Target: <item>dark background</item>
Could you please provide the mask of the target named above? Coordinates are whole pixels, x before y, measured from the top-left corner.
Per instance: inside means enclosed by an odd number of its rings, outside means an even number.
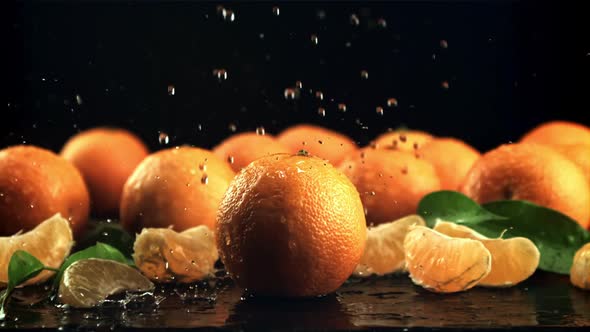
[[[239,132],[264,127],[267,133],[276,133],[293,123],[308,122],[332,128],[352,136],[362,145],[386,129],[402,126],[426,130],[436,135],[460,137],[483,151],[518,138],[527,130],[544,121],[558,118],[590,124],[590,21],[581,2],[485,1],[437,1],[358,3],[302,3],[260,2],[256,3],[142,2],[24,2],[2,3],[6,36],[2,46],[6,98],[0,106],[0,147],[26,142],[58,150],[68,137],[81,130],[99,125],[123,126],[137,133],[154,149],[163,147],[158,141],[159,131],[169,134],[170,146],[187,143],[209,148],[231,133],[232,123]],[[298,100],[286,100],[283,91],[300,80],[303,84]],[[219,5],[234,12],[235,21],[224,20]],[[226,69],[229,78],[219,81],[213,74],[214,69]],[[387,107],[386,100],[393,97],[399,101],[398,107]],[[360,25],[351,24],[352,13],[358,15]],[[347,105],[346,113],[337,111],[339,102]],[[314,97],[317,90],[323,91],[324,101]],[[325,117],[318,115],[318,106],[326,109]],[[168,85],[174,85],[175,95],[168,94]],[[318,35],[318,45],[312,43],[312,34]],[[384,107],[384,115],[376,113],[377,106]],[[368,71],[368,79],[361,78],[361,70]],[[273,6],[279,7],[279,16],[273,15]],[[447,40],[448,48],[441,47],[441,40]],[[441,86],[448,81],[448,90]]]

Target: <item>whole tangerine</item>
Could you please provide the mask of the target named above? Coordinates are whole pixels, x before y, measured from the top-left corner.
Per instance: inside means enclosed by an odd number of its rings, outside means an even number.
[[[326,294],[334,291],[350,276],[362,255],[366,239],[366,228],[362,205],[358,192],[346,176],[324,160],[301,153],[296,155],[283,154],[264,157],[252,162],[237,175],[227,191],[219,208],[216,238],[221,258],[227,270],[238,285],[257,294],[294,297],[306,297]]]
[[[19,145],[0,150],[0,236],[10,236],[22,230],[27,231],[31,230],[39,224],[57,213],[59,213],[69,221],[75,236],[79,238],[85,227],[89,213],[89,195],[83,179],[80,173],[71,163],[50,151],[39,147]]]
[[[578,123],[567,121],[551,121],[542,124],[534,128],[524,135],[520,142],[525,143],[535,143],[547,145],[579,144],[590,144],[590,128]]]
[[[462,192],[479,203],[485,203],[498,200],[526,200],[564,213],[579,223],[582,227],[587,228],[590,217],[590,190],[587,179],[579,167],[562,155],[548,147],[535,144],[518,143],[503,145],[484,154],[473,166],[465,178],[461,188]]]
[[[118,215],[121,196],[124,184],[135,168],[149,153],[144,143],[132,133],[124,129],[106,128],[93,128],[79,133],[68,140],[62,149],[60,155],[74,164],[81,173],[90,193],[91,209],[95,215],[104,216],[114,216]]]
[[[234,175],[233,171],[226,162],[220,159],[211,152],[203,149],[190,147],[175,147],[154,153],[145,158],[137,167],[124,185],[120,209],[120,222],[127,230],[139,232],[143,228],[161,228],[173,226],[176,231],[182,231],[200,225],[206,225],[211,229],[215,229],[215,217],[218,206],[228,186]]]

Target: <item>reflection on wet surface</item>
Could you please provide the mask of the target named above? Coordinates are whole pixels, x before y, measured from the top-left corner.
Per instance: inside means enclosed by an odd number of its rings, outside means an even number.
[[[590,326],[590,293],[575,288],[569,284],[568,277],[547,273],[538,273],[517,287],[501,289],[476,288],[467,292],[445,295],[431,293],[413,285],[406,275],[396,275],[363,279],[351,279],[334,294],[320,298],[306,299],[277,299],[248,296],[234,286],[229,278],[220,278],[192,285],[178,286],[162,286],[153,294],[129,295],[113,299],[99,308],[84,310],[63,308],[43,302],[28,306],[11,304],[7,321],[0,323],[1,328],[33,328],[38,327],[53,328],[110,329],[117,328],[190,328],[223,327],[234,329],[256,329],[260,328],[285,329],[359,330],[382,327],[404,328],[429,327],[463,327],[467,329],[501,327],[541,327],[545,328]],[[20,293],[20,298],[31,298]]]

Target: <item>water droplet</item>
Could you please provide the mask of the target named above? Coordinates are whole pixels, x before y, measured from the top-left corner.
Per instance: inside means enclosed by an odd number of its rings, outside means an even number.
[[[384,110],[383,107],[379,106],[377,106],[376,109],[376,113],[380,115],[383,115],[384,114]]]
[[[101,235],[107,237],[105,236],[109,236],[109,233],[105,231],[106,232],[102,232]]]
[[[441,40],[440,41],[440,47],[446,49],[448,48],[448,44],[447,40],[443,39]]]
[[[300,89],[304,88],[303,87],[302,81],[299,81],[299,80],[295,82],[295,84],[296,88]]]
[[[259,127],[257,127],[256,130],[256,134],[259,135],[265,135],[265,128],[261,126]]]
[[[167,145],[169,142],[169,135],[167,133],[163,132],[159,132],[158,140],[161,145]]]
[[[354,26],[358,26],[360,25],[360,21],[358,16],[354,13],[350,15],[350,23]]]
[[[400,134],[399,137],[400,141],[405,143],[407,141],[407,137],[403,134]]]
[[[207,165],[203,162],[204,163],[200,163],[198,167],[199,167],[200,170],[205,172],[207,169]]]
[[[272,9],[272,11],[275,16],[279,16],[280,14],[280,8],[278,6],[274,6]]]
[[[449,85],[448,81],[444,81],[441,83],[441,87],[444,89],[449,89]]]
[[[201,183],[207,185],[208,183],[208,178],[207,174],[203,174],[202,178],[201,179]]]
[[[213,70],[213,74],[220,82],[228,79],[228,74],[226,70],[224,69],[215,69]]]
[[[366,79],[368,79],[368,71],[366,70],[361,70],[361,74],[360,72],[361,78]]]
[[[223,19],[223,20],[227,21],[232,22],[235,20],[235,14],[232,10],[224,8],[222,8],[221,11],[221,15]]]
[[[375,191],[371,191],[370,194],[371,196],[375,196],[376,195]]]
[[[318,10],[316,14],[317,18],[320,20],[322,20],[326,18],[326,12],[323,10]]]
[[[408,172],[408,168],[409,167],[406,166],[402,167],[401,172],[403,174],[407,174]]]
[[[377,21],[377,26],[381,28],[385,28],[387,27],[387,23],[385,19],[383,18],[379,18]]]
[[[289,100],[293,100],[297,98],[298,96],[298,92],[293,88],[286,88],[284,91],[284,95],[285,99]]]
[[[78,94],[76,94],[75,98],[76,102],[78,105],[82,105],[83,101],[80,95]]]
[[[323,100],[324,98],[323,92],[321,91],[316,91],[315,93],[315,97],[320,100]]]
[[[339,103],[338,106],[338,110],[341,112],[346,112],[347,108],[346,104],[342,103]]]
[[[345,44],[346,49],[347,48],[350,48],[352,45],[353,44],[349,41],[348,40]]]
[[[319,43],[319,39],[317,35],[316,34],[312,34],[311,36],[311,40],[314,45],[317,45]]]
[[[326,111],[324,107],[319,107],[318,110],[318,114],[323,117],[325,117],[326,113]]]
[[[31,209],[34,208],[34,204],[31,204],[29,205]]]
[[[229,162],[227,163],[233,164],[234,162],[234,157],[232,156],[228,156],[227,161]]]
[[[173,85],[168,85],[167,89],[168,95],[172,96],[175,95],[175,86]]]
[[[230,123],[228,126],[228,129],[232,132],[236,132],[237,128],[237,127],[234,123]]]
[[[396,107],[398,106],[398,102],[396,98],[389,98],[387,101],[387,106],[390,107]]]

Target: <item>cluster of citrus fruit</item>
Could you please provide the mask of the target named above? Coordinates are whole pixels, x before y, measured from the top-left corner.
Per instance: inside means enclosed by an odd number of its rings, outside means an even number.
[[[186,146],[170,148],[151,154],[139,138],[124,130],[101,128],[88,130],[72,137],[58,154],[33,146],[17,146],[0,150],[0,237],[0,277],[0,284],[6,281],[6,267],[12,253],[18,249],[29,251],[47,266],[59,266],[70,250],[73,240],[83,234],[90,211],[95,216],[118,216],[122,227],[137,233],[133,257],[138,268],[147,278],[161,282],[191,282],[211,275],[218,257],[238,285],[258,294],[289,296],[315,296],[335,291],[353,272],[357,275],[383,274],[406,269],[415,283],[437,292],[450,292],[468,289],[474,285],[503,286],[515,284],[531,276],[539,263],[539,250],[527,239],[488,239],[465,227],[441,222],[432,230],[424,226],[424,220],[414,215],[421,197],[440,189],[461,191],[479,203],[505,199],[527,200],[559,211],[569,216],[586,229],[590,223],[590,129],[580,124],[555,121],[536,127],[518,143],[503,145],[484,154],[458,139],[438,137],[416,130],[393,130],[378,137],[366,147],[361,148],[345,135],[313,125],[296,125],[275,136],[258,132],[235,134],[210,150]],[[575,257],[576,284],[585,287],[590,274],[590,247]],[[20,230],[31,230],[57,212],[67,219],[71,229],[39,227],[29,233],[18,235]],[[45,281],[52,272],[44,271],[33,282]]]

